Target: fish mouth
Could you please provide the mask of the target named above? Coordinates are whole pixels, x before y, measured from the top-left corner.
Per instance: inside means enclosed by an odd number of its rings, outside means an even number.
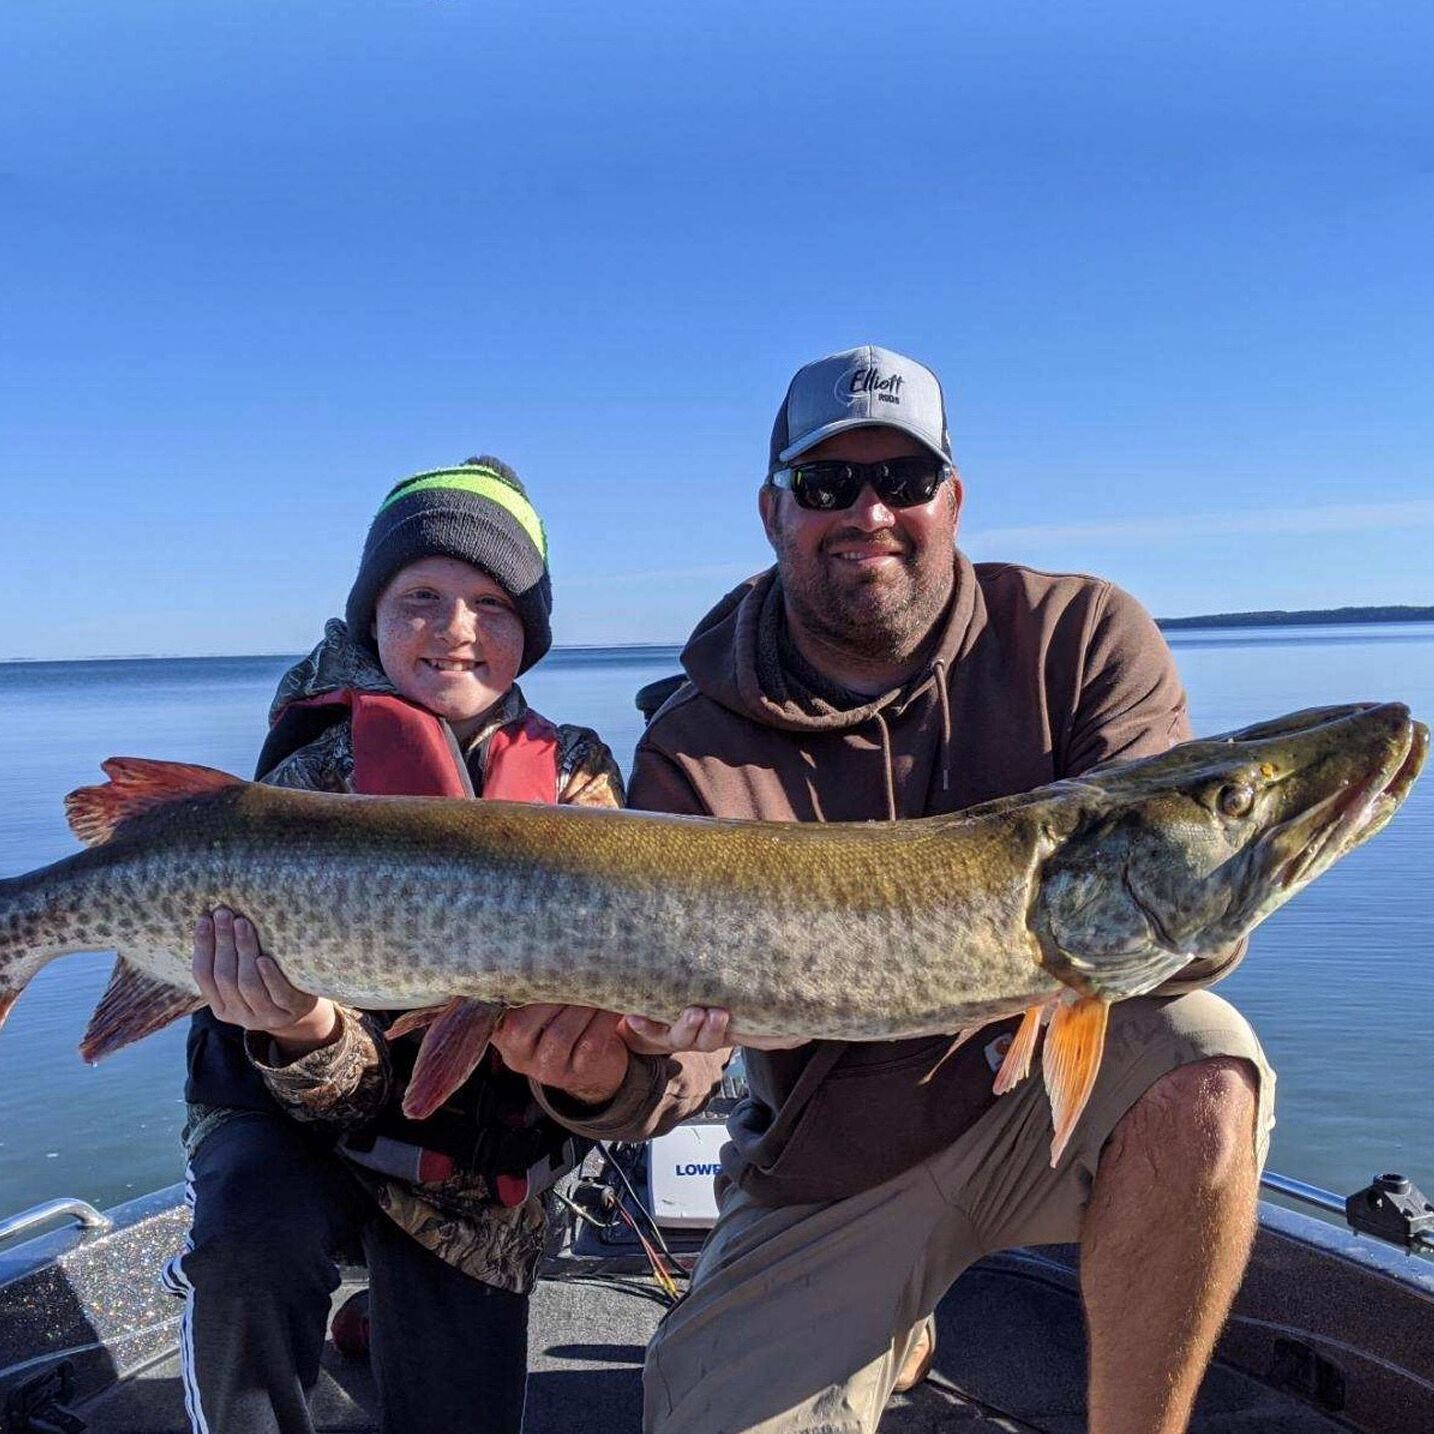
[[[1334,794],[1269,834],[1265,842],[1282,844],[1293,841],[1296,849],[1271,873],[1274,889],[1291,894],[1330,867],[1335,861],[1382,830],[1404,800],[1427,759],[1430,733],[1426,725],[1406,719],[1401,740],[1367,777]]]

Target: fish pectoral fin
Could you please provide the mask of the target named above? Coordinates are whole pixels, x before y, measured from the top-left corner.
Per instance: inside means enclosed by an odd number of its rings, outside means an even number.
[[[67,819],[73,833],[88,846],[110,841],[118,827],[130,819],[162,806],[244,785],[241,778],[208,767],[136,758],[110,758],[100,765],[109,780],[103,784],[79,788],[64,798]]]
[[[207,1003],[202,995],[165,982],[140,969],[121,954],[117,959],[107,987],[90,1020],[79,1048],[83,1059],[92,1063],[204,1007]]]
[[[402,1101],[403,1114],[410,1119],[421,1120],[434,1112],[468,1079],[486,1052],[493,1032],[501,1021],[505,1008],[498,1004],[463,998],[454,998],[427,1022],[427,1028]]]
[[[1029,1075],[1043,1021],[1052,1008],[1048,1003],[1027,1008],[1007,1050],[996,1076],[993,1088],[994,1094],[1003,1095],[1012,1089]]]
[[[1051,1152],[1051,1167],[1058,1163],[1089,1098],[1100,1067],[1108,1019],[1109,1003],[1097,997],[1085,997],[1072,1002],[1060,1002],[1051,1017],[1043,1054],[1044,1080],[1051,1106],[1055,1132]]]
[[[997,1073],[994,1089],[996,1094],[1004,1094],[1028,1075],[1040,1028],[1044,1018],[1051,1008],[1049,1004],[1028,1008]],[[1004,1022],[1009,1017],[999,1016],[989,1021],[960,1031],[936,1063],[921,1079],[919,1084],[927,1084],[947,1060],[959,1049],[987,1027]]]

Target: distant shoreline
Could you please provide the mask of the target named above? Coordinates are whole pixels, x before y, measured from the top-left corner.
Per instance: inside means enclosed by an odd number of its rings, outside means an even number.
[[[1394,605],[1324,609],[1251,611],[1156,619],[1158,628],[1170,630],[1357,624],[1390,624],[1406,622],[1434,622],[1434,606]],[[299,653],[201,654],[136,654],[58,658],[21,656],[0,658],[0,665],[71,662],[168,661],[297,661]],[[678,642],[558,644],[553,647],[553,653],[612,651],[632,652],[680,650],[684,643]]]
[[[1434,606],[1393,605],[1389,606],[1343,607],[1333,609],[1252,611],[1157,619],[1157,624],[1162,630],[1197,628],[1222,628],[1390,623],[1419,621],[1434,622]]]

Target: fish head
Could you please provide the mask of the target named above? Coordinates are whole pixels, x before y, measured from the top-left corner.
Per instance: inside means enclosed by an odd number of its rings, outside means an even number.
[[[1197,957],[1218,955],[1348,852],[1381,830],[1403,801],[1425,761],[1430,733],[1399,703],[1311,709],[1176,748],[1136,763],[1097,768],[1059,786],[1069,804],[1053,853],[1044,863],[1031,917],[1047,970],[1082,994],[1117,999],[1147,992]]]

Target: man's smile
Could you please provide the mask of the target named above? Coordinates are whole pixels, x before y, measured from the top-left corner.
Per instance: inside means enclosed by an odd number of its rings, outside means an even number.
[[[825,551],[828,557],[847,564],[877,566],[903,559],[906,551],[902,545],[888,537],[850,538],[838,540],[827,545]]]

